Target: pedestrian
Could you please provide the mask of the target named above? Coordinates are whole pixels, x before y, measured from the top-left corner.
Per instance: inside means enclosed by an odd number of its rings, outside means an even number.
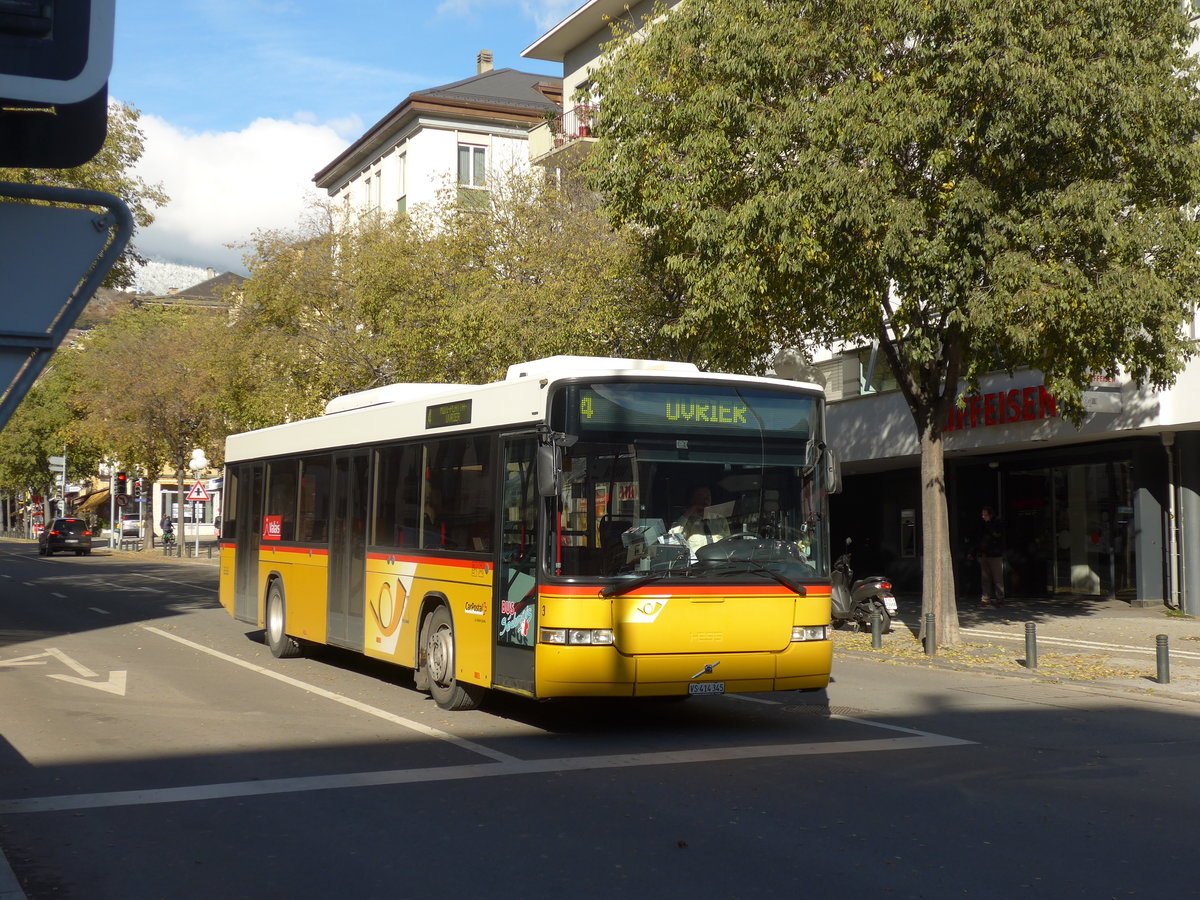
[[[1003,566],[1004,541],[1002,523],[994,514],[992,508],[986,506],[981,509],[981,528],[975,554],[979,562],[981,577],[981,606],[1002,605],[1006,598],[1004,585]]]

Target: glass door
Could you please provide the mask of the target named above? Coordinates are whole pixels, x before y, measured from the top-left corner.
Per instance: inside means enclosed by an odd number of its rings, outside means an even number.
[[[535,465],[538,442],[535,435],[506,437],[501,443],[503,458],[501,481],[499,560],[495,589],[494,607],[497,611],[494,621],[495,637],[494,683],[532,693],[535,686],[534,665],[538,615],[537,571],[538,563],[538,511],[542,504],[538,495]]]

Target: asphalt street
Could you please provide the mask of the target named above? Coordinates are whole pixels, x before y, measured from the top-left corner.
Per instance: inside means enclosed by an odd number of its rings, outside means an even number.
[[[1105,897],[1194,891],[1190,826],[1199,811],[1190,766],[1197,753],[1200,704],[1184,699],[868,658],[838,659],[827,711],[804,695],[782,693],[673,702],[532,702],[500,696],[478,712],[446,713],[411,688],[409,673],[336,650],[321,650],[296,660],[274,660],[255,631],[229,618],[216,602],[216,565],[106,555],[39,560],[25,544],[0,542],[0,847],[12,870],[0,869],[0,898],[366,896],[609,897],[616,891],[665,897],[871,894],[904,897]]]

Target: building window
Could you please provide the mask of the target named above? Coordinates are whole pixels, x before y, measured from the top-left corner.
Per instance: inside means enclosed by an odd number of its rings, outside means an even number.
[[[484,208],[487,204],[487,171],[486,148],[481,146],[461,144],[458,147],[458,169],[457,173],[458,195],[460,203],[470,208]]]
[[[397,158],[397,181],[398,189],[397,212],[402,213],[407,213],[406,154],[400,154]]]
[[[898,390],[898,383],[884,355],[881,350],[875,353],[874,366],[871,366],[872,354],[872,348],[868,347],[858,350],[860,394],[869,394],[894,390]]]

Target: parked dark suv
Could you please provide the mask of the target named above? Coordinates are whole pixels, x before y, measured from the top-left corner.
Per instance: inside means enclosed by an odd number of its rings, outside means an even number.
[[[58,551],[73,551],[78,555],[90,555],[92,543],[92,532],[81,518],[59,518],[52,521],[51,525],[39,534],[38,551],[40,556],[49,556]]]

